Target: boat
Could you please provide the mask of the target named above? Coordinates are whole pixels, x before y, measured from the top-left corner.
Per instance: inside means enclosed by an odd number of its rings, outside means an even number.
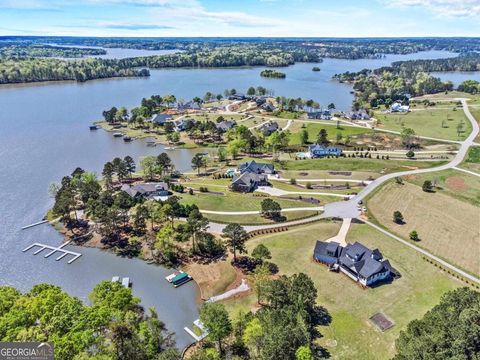
[[[123,134],[119,132],[116,132],[112,134],[114,135],[112,136],[117,137],[123,137]]]
[[[129,288],[131,284],[130,281],[131,280],[127,277],[124,277],[122,280],[121,284],[126,288]]]
[[[97,130],[98,128],[98,126],[96,125],[90,125],[89,128],[91,130]]]
[[[192,277],[185,272],[181,272],[183,273],[180,273],[176,276],[173,278],[171,282],[175,288],[176,288],[192,280]]]
[[[113,276],[111,281],[114,282],[119,282],[120,280],[119,276]]]
[[[157,144],[153,141],[148,141],[147,144],[147,146],[155,147]]]
[[[176,271],[169,275],[164,278],[170,283],[172,283],[172,280],[178,275],[184,272],[180,270],[181,271]]]
[[[123,139],[125,142],[129,142],[133,140],[132,139],[130,136],[125,135],[123,138]]]
[[[175,147],[165,147],[165,150],[175,150]]]

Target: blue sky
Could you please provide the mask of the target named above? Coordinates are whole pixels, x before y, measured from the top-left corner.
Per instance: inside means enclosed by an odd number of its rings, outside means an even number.
[[[0,35],[58,35],[81,36],[298,36],[325,37],[377,37],[400,36],[480,36],[480,0],[223,0],[22,0],[0,0]]]

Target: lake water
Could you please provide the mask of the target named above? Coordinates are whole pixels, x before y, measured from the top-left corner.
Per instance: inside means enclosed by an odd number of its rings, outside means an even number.
[[[176,331],[178,346],[183,347],[192,340],[182,329],[198,317],[196,298],[198,291],[193,282],[175,290],[163,280],[168,271],[159,267],[151,266],[139,260],[127,260],[99,250],[79,247],[73,249],[84,255],[68,266],[65,259],[56,262],[53,256],[47,259],[40,255],[20,251],[34,242],[59,245],[63,238],[49,225],[43,225],[26,230],[19,230],[22,226],[39,221],[53,203],[48,194],[49,183],[60,181],[63,176],[72,172],[76,166],[100,173],[104,163],[117,156],[130,155],[136,160],[148,154],[156,155],[162,151],[162,147],[148,148],[143,141],[137,140],[128,144],[101,130],[90,132],[87,127],[91,122],[98,119],[102,111],[113,106],[135,107],[142,98],[155,94],[172,94],[187,100],[195,96],[201,96],[207,91],[218,93],[227,88],[235,88],[239,91],[245,91],[247,87],[260,85],[273,89],[277,95],[315,99],[322,104],[335,103],[338,109],[347,110],[352,102],[351,87],[331,80],[332,74],[388,65],[392,61],[416,58],[435,58],[456,56],[452,53],[433,51],[426,53],[396,56],[373,60],[343,60],[327,59],[320,64],[321,72],[311,72],[312,64],[298,64],[280,70],[288,74],[285,80],[265,79],[258,76],[262,68],[218,69],[184,69],[152,70],[150,78],[115,79],[92,81],[85,83],[64,82],[5,86],[0,87],[0,162],[2,166],[0,177],[0,284],[8,284],[25,291],[35,284],[45,282],[61,286],[70,293],[84,299],[97,282],[115,275],[128,276],[133,280],[133,294],[142,298],[143,305],[156,307],[160,317],[171,331]],[[168,153],[179,170],[188,170],[195,150],[178,150]]]
[[[480,71],[475,71],[477,72],[442,72],[438,73],[434,72],[430,75],[435,76],[440,78],[441,80],[446,81],[450,81],[453,83],[454,87],[456,87],[461,83],[464,81],[469,80],[473,80],[480,81]]]

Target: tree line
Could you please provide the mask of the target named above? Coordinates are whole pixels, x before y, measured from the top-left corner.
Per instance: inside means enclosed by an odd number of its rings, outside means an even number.
[[[84,304],[81,300],[66,293],[56,286],[45,284],[35,285],[30,291],[23,293],[12,287],[0,285],[0,340],[7,342],[23,342],[27,341],[54,342],[54,358],[64,360],[76,359],[157,360],[177,360],[181,357],[175,346],[174,339],[158,316],[153,307],[146,311],[140,304],[140,300],[132,295],[131,289],[124,288],[121,284],[107,281],[97,284],[89,296],[90,304]]]
[[[27,58],[25,59],[0,59],[0,84],[51,81],[72,80],[80,82],[96,79],[118,77],[150,76],[148,69],[136,69],[121,63],[117,60],[109,59],[100,59],[96,58],[70,61],[51,58]]]
[[[72,58],[77,58],[87,56],[102,55],[106,54],[106,50],[94,48],[83,48],[67,47],[36,44],[25,44],[6,42],[0,42],[0,58],[7,59],[16,59],[38,57],[49,57]]]

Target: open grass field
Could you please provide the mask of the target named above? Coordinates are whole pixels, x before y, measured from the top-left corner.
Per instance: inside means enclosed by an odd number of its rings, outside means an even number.
[[[203,215],[213,222],[228,223],[249,224],[275,224],[275,222],[269,219],[263,217],[259,214],[255,215],[228,215],[208,214]],[[313,216],[319,214],[319,211],[309,210],[305,210],[305,211],[285,212],[281,214],[286,217],[286,221],[291,221],[295,220],[309,216]]]
[[[301,122],[297,121],[288,129],[293,133],[289,144],[294,145],[301,144],[300,139],[300,134],[303,129],[301,125],[305,125],[305,128],[308,132],[309,137],[308,138],[311,143],[316,142],[319,133],[321,129],[325,129],[328,135],[328,139],[333,142],[336,141],[337,134],[341,134],[344,141],[348,136],[369,133],[373,133],[372,129],[354,127],[348,126],[342,126],[342,124],[337,128],[335,125],[337,121],[332,121],[332,125],[329,125],[306,122]]]
[[[228,211],[246,211],[261,210],[261,203],[266,197],[255,196],[250,193],[244,194],[228,191],[230,192],[225,192],[225,195],[217,195],[210,193],[196,193],[192,195],[182,193],[180,202],[184,204],[196,204],[201,210]],[[316,205],[300,201],[283,199],[275,197],[274,200],[279,203],[282,208],[311,207]]]
[[[420,186],[405,182],[402,186],[393,182],[389,182],[378,191],[368,200],[367,205],[371,215],[373,215],[377,222],[405,239],[409,239],[409,233],[413,230],[417,231],[421,240],[417,245],[477,276],[480,274],[480,238],[479,221],[480,208],[440,192],[432,193],[423,192]],[[405,223],[401,225],[394,223],[392,219],[393,213],[396,209],[404,215]],[[449,183],[459,185],[458,179],[462,177],[460,173]],[[449,184],[448,176],[445,184]]]
[[[326,188],[316,189],[307,189],[305,186],[306,182],[298,182],[298,185],[293,185],[287,182],[279,181],[270,181],[273,187],[287,191],[296,192],[309,192],[307,193],[315,192],[330,193],[341,194],[345,194],[350,193],[354,191],[359,191],[363,188],[357,183],[350,182],[350,189],[335,189],[335,186],[344,186],[347,181],[343,182],[330,182],[326,181],[316,182],[311,182],[312,185],[330,186]],[[305,194],[306,197],[310,196],[309,194]]]
[[[428,168],[442,165],[446,161],[423,161],[407,160],[403,161],[358,158],[341,158],[319,159],[289,160],[281,161],[277,167],[282,170],[306,171],[315,170],[348,171],[373,172],[381,174],[421,168]]]
[[[455,91],[451,91],[447,93],[442,92],[435,94],[424,95],[424,96],[413,98],[416,100],[422,100],[427,99],[432,101],[442,99],[453,99],[451,100],[458,98],[466,98],[474,100],[480,100],[480,96],[479,95],[475,95],[464,92]]]
[[[360,171],[346,171],[350,174],[332,174],[331,171],[337,171],[335,170],[328,171],[326,170],[308,170],[304,171],[286,170],[282,170],[280,173],[281,177],[288,179],[294,178],[298,180],[301,179],[336,179],[349,180],[347,179],[356,180],[366,180],[370,178],[370,177],[375,178],[378,174],[374,172]]]
[[[475,103],[475,105],[469,106],[469,109],[471,113],[475,118],[480,125],[480,105],[479,103]],[[480,134],[475,138],[475,142],[480,143]],[[480,96],[478,101],[480,102]],[[470,105],[470,102],[469,103]]]
[[[422,107],[412,108],[411,112],[405,114],[376,112],[375,117],[378,121],[378,128],[392,130],[401,132],[403,128],[411,128],[415,131],[417,135],[432,137],[451,140],[463,140],[469,135],[472,130],[471,125],[460,106],[456,107],[454,105],[446,110],[445,108],[437,109],[433,107],[426,109]],[[464,124],[464,130],[458,137],[457,130],[457,126],[460,122]],[[457,110],[453,111],[454,107]]]
[[[406,177],[407,181],[421,187],[426,179],[436,183],[436,192],[439,194],[444,194],[465,202],[467,202],[480,207],[480,177],[468,174],[454,169],[446,170],[445,171],[414,175]]]
[[[357,359],[368,360],[389,359],[395,354],[394,341],[411,320],[422,317],[426,311],[438,303],[441,295],[445,292],[461,285],[459,281],[453,279],[423,260],[418,253],[389,238],[365,225],[352,225],[347,238],[348,242],[358,241],[372,248],[378,248],[400,273],[402,277],[389,284],[370,289],[362,289],[344,275],[340,273],[329,272],[326,267],[312,261],[312,255],[316,240],[323,240],[337,234],[341,223],[321,222],[315,224],[296,228],[288,232],[254,238],[246,244],[250,252],[259,243],[266,245],[272,253],[272,261],[278,265],[281,273],[289,275],[301,272],[308,274],[313,280],[318,291],[318,303],[326,308],[332,317],[331,325],[319,327],[319,331],[324,336],[318,341],[331,353],[332,359]],[[243,298],[225,301],[228,310],[234,315],[240,310],[250,310],[255,304],[255,295]],[[377,312],[382,312],[395,322],[395,326],[383,333],[377,330],[367,319]]]
[[[480,173],[480,147],[471,147],[464,161],[460,166],[460,167],[476,172]]]

